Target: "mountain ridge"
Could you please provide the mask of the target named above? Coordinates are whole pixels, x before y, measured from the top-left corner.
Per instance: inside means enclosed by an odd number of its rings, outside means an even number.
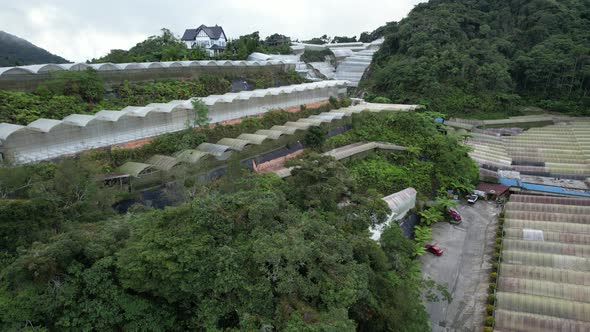
[[[0,67],[4,67],[52,63],[68,63],[69,61],[57,55],[51,53],[44,49],[39,47],[24,39],[1,30],[0,31]]]

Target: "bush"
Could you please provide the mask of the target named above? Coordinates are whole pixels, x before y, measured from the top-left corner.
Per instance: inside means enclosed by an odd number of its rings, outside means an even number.
[[[486,318],[485,316],[484,323],[485,325],[491,327],[494,325],[494,317],[492,316],[487,316]]]
[[[491,327],[486,326],[485,328],[484,326],[484,332],[493,332],[493,328]]]
[[[332,95],[329,99],[329,101],[330,105],[331,105],[335,108],[337,109],[341,107],[340,106],[338,99],[333,96]]]
[[[499,267],[499,264],[497,263],[492,263],[492,269],[493,271],[497,271]]]
[[[496,238],[495,242],[498,244],[501,244],[502,242],[502,238]]]
[[[499,237],[503,235],[503,230],[499,229],[498,229],[496,233]]]
[[[488,304],[494,304],[496,300],[496,296],[493,294],[489,294],[487,298]]]
[[[489,289],[492,294],[496,289],[497,287],[498,286],[494,283],[490,283],[489,285]]]
[[[348,107],[352,105],[352,102],[351,98],[342,98],[340,101],[340,106],[343,107]]]
[[[503,246],[501,244],[497,244],[495,245],[495,249],[498,253],[499,252],[501,251]]]
[[[300,60],[307,63],[312,62],[322,62],[326,61],[326,57],[329,56],[334,56],[333,52],[329,49],[325,49],[325,50],[318,51],[306,50],[305,51],[301,56]]]
[[[372,101],[373,103],[390,104],[392,103],[391,99],[390,99],[386,97],[375,97]]]
[[[496,306],[489,304],[485,307],[486,309],[486,313],[487,311],[488,315],[492,315],[495,309],[495,307]]]
[[[495,260],[499,260],[501,256],[499,252],[498,254],[497,252],[492,255],[492,256],[494,259]]]
[[[493,272],[491,273],[490,274],[490,279],[494,281],[496,280],[498,275],[497,272]]]

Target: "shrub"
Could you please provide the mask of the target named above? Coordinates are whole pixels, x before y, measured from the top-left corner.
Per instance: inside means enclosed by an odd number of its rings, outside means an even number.
[[[505,211],[503,209],[499,214],[499,219],[504,219],[505,215]]]
[[[501,255],[499,254],[501,253],[497,253],[497,252],[492,255],[492,256],[494,259],[495,260],[499,260]]]
[[[498,275],[497,276],[497,272],[493,272],[489,274],[491,275],[490,276],[491,280],[495,281],[496,280]]]
[[[341,108],[342,107],[348,107],[352,105],[352,100],[349,98],[342,98],[340,101]]]
[[[490,304],[489,304],[484,308],[486,308],[486,312],[491,316],[495,309],[495,306]]]
[[[330,106],[331,104],[334,108],[338,109],[340,106],[339,101],[333,96],[332,95],[329,99],[329,100]]]
[[[492,267],[493,271],[497,271],[499,267],[499,264],[497,263],[492,263]]]
[[[496,238],[496,240],[495,240],[497,244],[501,244],[502,242],[502,238]]]
[[[494,292],[496,290],[497,286],[495,283],[491,283],[490,282],[489,287],[490,292]]]
[[[503,235],[503,231],[500,229],[498,229],[496,233],[498,237],[499,236],[502,236]]]
[[[498,252],[501,251],[503,246],[500,244],[496,244],[495,246],[495,250]]]
[[[490,327],[494,325],[494,317],[492,316],[487,316],[486,318],[485,316],[484,323],[485,325]]]
[[[377,103],[388,104],[392,103],[391,99],[384,97],[379,96],[381,97],[375,97],[372,101],[373,103]]]
[[[493,328],[491,327],[486,326],[485,328],[484,326],[484,332],[493,332]]]
[[[496,296],[494,294],[490,294],[489,296],[488,294],[487,300],[489,304],[494,304],[496,300]]]

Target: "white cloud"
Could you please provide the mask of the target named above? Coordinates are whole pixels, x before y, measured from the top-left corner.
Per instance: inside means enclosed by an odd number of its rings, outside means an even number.
[[[176,35],[181,35],[185,29],[203,24],[221,24],[230,38],[257,31],[263,36],[277,32],[301,39],[305,39],[326,34],[330,36],[338,35],[357,36],[364,31],[371,31],[389,21],[399,21],[421,0],[374,0],[362,2],[355,0],[301,0],[294,2],[271,0],[219,0],[210,2],[189,0],[177,0],[173,2],[157,0],[145,0],[141,2],[105,0],[91,3],[83,0],[26,0],[21,3],[10,0],[0,0],[0,29],[26,39],[42,48],[73,61],[83,61],[106,54],[110,49],[121,48],[126,50],[150,35],[157,34],[162,27],[170,28]]]

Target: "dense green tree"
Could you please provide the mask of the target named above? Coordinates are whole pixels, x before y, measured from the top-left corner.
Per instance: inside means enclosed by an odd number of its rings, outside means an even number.
[[[37,243],[2,271],[0,293],[0,329],[20,329],[26,326],[56,330],[217,330],[249,330],[272,329],[290,331],[360,330],[368,331],[381,326],[386,330],[428,331],[428,320],[420,299],[420,280],[411,251],[411,242],[403,238],[396,224],[385,230],[381,246],[368,238],[368,225],[384,221],[386,206],[377,194],[352,192],[354,186],[342,165],[317,155],[300,161],[291,181],[286,182],[273,175],[251,176],[240,179],[226,192],[204,192],[188,204],[164,210],[133,214],[126,217],[93,224],[84,224],[45,243]],[[324,185],[309,187],[304,181],[317,179],[325,184],[338,183],[329,197],[321,198],[322,204],[308,204],[326,193]],[[329,198],[346,205],[328,204]]]
[[[514,112],[515,106],[531,104],[554,110],[586,115],[590,106],[590,79],[588,67],[590,63],[590,7],[586,1],[576,0],[555,1],[541,0],[528,1],[452,0],[433,0],[426,3],[417,5],[407,17],[398,23],[389,23],[380,29],[385,36],[385,41],[381,49],[376,53],[369,79],[364,83],[370,93],[367,97],[383,96],[398,102],[422,103],[436,110],[454,115],[485,117],[505,116]]]

